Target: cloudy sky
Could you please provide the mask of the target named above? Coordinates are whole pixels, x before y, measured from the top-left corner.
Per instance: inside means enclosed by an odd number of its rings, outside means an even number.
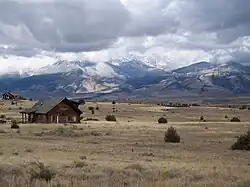
[[[22,68],[33,67],[38,68],[46,64],[52,63],[57,59],[88,59],[98,61],[103,61],[113,58],[117,58],[131,54],[149,57],[155,59],[160,63],[164,63],[173,68],[203,60],[219,63],[230,60],[237,60],[245,63],[250,62],[250,0],[244,0],[123,0],[0,0],[0,71],[7,71],[15,67]]]

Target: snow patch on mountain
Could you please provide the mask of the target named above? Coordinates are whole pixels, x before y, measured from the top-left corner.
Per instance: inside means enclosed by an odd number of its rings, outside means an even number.
[[[90,69],[91,72],[92,70],[92,75],[97,76],[103,77],[110,78],[117,76],[118,76],[118,75],[111,66],[106,63],[97,63],[95,69]]]

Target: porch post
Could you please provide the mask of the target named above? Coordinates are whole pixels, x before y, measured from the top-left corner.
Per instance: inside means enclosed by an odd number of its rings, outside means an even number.
[[[81,123],[81,119],[80,115],[77,115],[76,117],[77,123]]]
[[[26,112],[24,115],[24,123],[26,123]]]
[[[57,114],[57,123],[59,123],[59,116]]]

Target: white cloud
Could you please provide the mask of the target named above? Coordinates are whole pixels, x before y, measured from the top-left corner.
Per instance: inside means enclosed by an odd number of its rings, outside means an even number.
[[[7,71],[15,66],[19,68],[35,67],[50,63],[59,56],[63,59],[86,59],[98,61],[104,61],[116,57],[121,57],[130,54],[143,55],[155,59],[159,63],[164,63],[173,68],[190,63],[203,60],[219,61],[232,60],[247,62],[249,58],[250,46],[249,38],[250,34],[250,2],[246,0],[156,0],[69,0],[0,0],[0,57],[0,63],[5,63],[5,67],[0,68],[0,72]]]
[[[54,63],[55,59],[47,56],[42,56],[40,55],[34,56],[31,58],[24,57],[20,56],[15,56],[9,55],[11,56],[5,57],[6,56],[0,57],[1,68],[0,69],[0,74],[2,74],[8,72],[21,72],[19,73],[26,72],[32,70],[37,70],[42,67],[46,65],[48,65]]]

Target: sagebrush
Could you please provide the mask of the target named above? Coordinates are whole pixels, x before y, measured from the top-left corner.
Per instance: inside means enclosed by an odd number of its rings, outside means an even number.
[[[200,121],[204,121],[204,116],[201,116],[200,119]]]
[[[232,148],[231,146],[232,150],[245,150],[250,151],[250,129],[248,132],[239,136],[237,140],[232,146]]]
[[[11,129],[19,129],[20,128],[16,120],[12,120],[11,123]]]
[[[234,122],[241,122],[240,118],[239,117],[235,117],[235,116],[229,121]]]
[[[108,115],[105,117],[106,121],[115,121],[113,122],[117,121],[115,116],[113,115]]]
[[[164,117],[162,117],[158,119],[158,123],[161,124],[168,123],[168,120]]]
[[[180,137],[175,128],[171,126],[172,127],[169,127],[165,133],[164,140],[166,142],[175,143],[179,143],[180,141]]]

